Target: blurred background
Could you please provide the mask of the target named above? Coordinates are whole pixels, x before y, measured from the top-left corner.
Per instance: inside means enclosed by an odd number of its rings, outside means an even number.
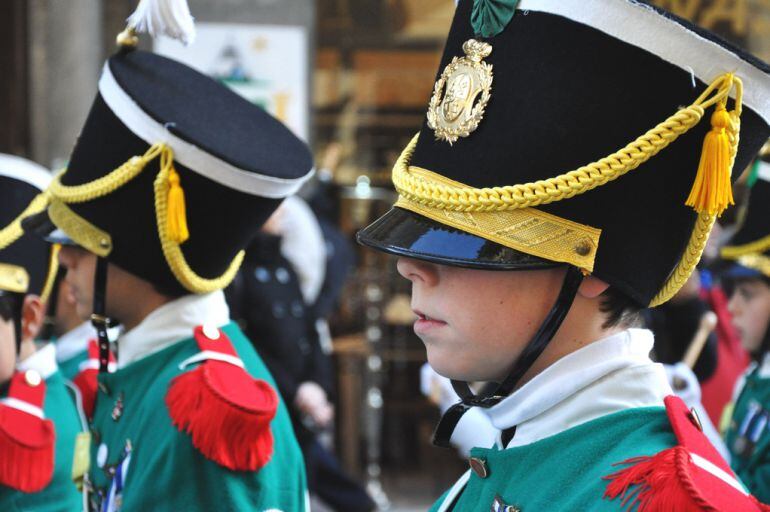
[[[381,510],[424,510],[468,467],[458,452],[430,447],[430,434],[438,419],[437,397],[420,391],[420,371],[426,357],[421,342],[413,333],[407,283],[396,275],[393,259],[355,246],[354,232],[386,211],[395,199],[389,178],[391,165],[421,124],[433,86],[443,42],[455,8],[453,0],[189,0],[197,24],[198,40],[188,48],[170,40],[142,38],[144,47],[180,60],[223,82],[278,117],[314,149],[318,176],[301,194],[321,232],[325,269],[314,272],[319,263],[284,241],[282,248],[302,288],[306,311],[316,325],[313,337],[328,365],[328,398],[334,409],[333,421],[307,422],[308,431],[331,453],[335,453],[344,471],[365,488]],[[0,4],[0,152],[22,155],[52,169],[63,168],[93,99],[102,63],[115,49],[115,40],[137,0],[3,0]],[[766,60],[770,59],[770,0],[657,0],[652,2],[719,34]],[[301,231],[302,214],[287,214],[271,231],[278,236]],[[300,317],[293,309],[277,311],[269,309],[276,327]],[[279,261],[269,275],[282,282]],[[326,502],[313,509],[346,509]],[[256,276],[273,262],[251,268]]]

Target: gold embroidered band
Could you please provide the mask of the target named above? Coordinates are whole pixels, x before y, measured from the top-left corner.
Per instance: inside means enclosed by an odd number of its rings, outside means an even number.
[[[19,266],[1,263],[0,264],[0,290],[16,293],[26,293],[29,285],[29,276],[26,270]]]
[[[395,206],[409,210],[444,224],[525,253],[552,261],[571,264],[589,273],[593,271],[595,257],[601,230],[552,215],[533,208],[529,208],[488,212],[479,211],[469,212],[460,212],[434,207],[400,196]],[[418,167],[409,167],[412,175],[426,181],[452,188],[462,189],[464,185],[432,172]]]

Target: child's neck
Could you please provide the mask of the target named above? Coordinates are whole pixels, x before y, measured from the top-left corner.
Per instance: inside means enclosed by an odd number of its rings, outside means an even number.
[[[578,296],[561,326],[544,351],[518,383],[517,387],[521,386],[563,357],[576,351],[590,344],[626,330],[629,326],[621,325],[610,327],[605,327],[606,316],[599,308],[599,301],[585,299]]]

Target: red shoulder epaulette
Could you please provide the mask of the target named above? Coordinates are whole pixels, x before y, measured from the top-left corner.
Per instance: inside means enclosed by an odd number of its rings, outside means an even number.
[[[689,410],[681,398],[671,395],[664,399],[668,418],[678,442],[677,446],[664,450],[653,456],[632,458],[618,464],[629,466],[606,477],[609,481],[604,497],[610,499],[621,498],[621,506],[630,510],[664,512],[751,512],[770,511],[770,507],[765,506],[748,493],[724,460],[703,433],[697,415]]]
[[[0,484],[21,491],[30,493],[40,491],[48,485],[53,475],[54,465],[55,431],[53,423],[44,417],[43,410],[46,388],[46,383],[36,371],[30,370],[25,372],[17,372],[12,378],[7,397],[0,400]]]
[[[87,353],[89,357],[79,367],[79,372],[73,379],[73,383],[78,389],[81,395],[82,404],[84,412],[89,420],[92,419],[98,388],[98,383],[97,379],[99,371],[99,347],[97,339],[91,339],[88,343]],[[108,371],[113,372],[116,364],[114,354],[110,350],[109,357]]]
[[[231,342],[224,332],[216,328],[199,326],[193,332],[200,352],[183,362],[179,367],[201,362],[194,370],[183,373],[172,380],[166,396],[166,403],[173,423],[179,430],[190,434],[193,444],[204,456],[229,469],[254,471],[266,465],[273,453],[273,437],[269,425],[275,415],[278,404],[277,394],[267,382],[252,378],[246,371]]]

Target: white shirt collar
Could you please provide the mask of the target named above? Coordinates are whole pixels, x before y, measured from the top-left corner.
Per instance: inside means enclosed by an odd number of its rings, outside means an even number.
[[[501,430],[516,426],[516,433],[508,447],[528,444],[605,415],[633,407],[662,406],[664,397],[672,393],[662,365],[653,363],[648,357],[653,345],[653,337],[650,331],[639,329],[630,329],[592,343],[566,356],[547,368],[500,403],[486,411],[493,425]]]
[[[76,356],[87,349],[89,340],[96,337],[96,333],[90,321],[86,321],[64,334],[55,341],[56,353],[56,358],[58,362],[66,361]]]
[[[220,327],[230,322],[229,310],[222,290],[199,295],[186,295],[163,305],[152,312],[134,328],[118,338],[118,369],[123,368],[129,364],[182,340],[192,336],[194,327],[204,324],[210,324]]]
[[[22,372],[30,370],[36,370],[45,381],[59,369],[56,360],[56,351],[55,347],[52,343],[48,343],[39,349],[31,355],[17,364],[17,369]]]
[[[766,378],[770,377],[770,353],[764,353],[761,363],[758,370],[758,376],[761,378]]]

